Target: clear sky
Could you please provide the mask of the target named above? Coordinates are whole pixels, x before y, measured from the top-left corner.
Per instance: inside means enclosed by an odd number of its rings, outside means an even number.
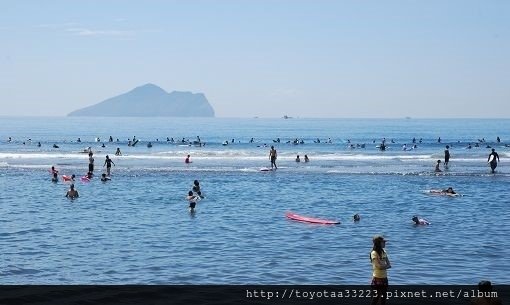
[[[510,1],[433,0],[429,1],[343,1],[297,0],[193,1],[131,1],[127,0],[41,1],[0,0],[0,115],[62,115],[128,91],[145,83],[154,83],[169,92],[176,90],[204,93],[219,117],[280,117],[284,115],[299,117],[499,117],[510,118]]]

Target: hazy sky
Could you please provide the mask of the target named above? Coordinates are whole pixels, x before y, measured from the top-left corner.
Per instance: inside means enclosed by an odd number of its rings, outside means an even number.
[[[449,1],[362,1],[303,1],[297,0],[205,1],[104,1],[34,1],[0,0],[0,115],[65,115],[73,110],[94,104],[147,83],[153,83],[168,91],[188,91],[204,93],[215,110],[217,117],[280,117],[284,115],[308,117],[510,117],[510,1]]]

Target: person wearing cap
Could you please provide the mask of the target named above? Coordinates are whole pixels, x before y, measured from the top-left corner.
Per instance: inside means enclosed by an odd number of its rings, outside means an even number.
[[[371,285],[372,288],[377,291],[377,295],[372,299],[372,305],[378,304],[380,299],[380,304],[384,305],[386,302],[386,293],[388,286],[387,269],[391,268],[391,264],[389,260],[388,256],[385,250],[384,250],[386,242],[383,236],[379,235],[373,236],[373,248],[370,254],[370,258],[372,265],[373,271],[373,275]]]

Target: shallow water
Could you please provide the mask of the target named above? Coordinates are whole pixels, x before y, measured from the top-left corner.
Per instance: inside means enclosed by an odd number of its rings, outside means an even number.
[[[0,244],[2,251],[1,284],[132,284],[136,283],[163,284],[367,284],[371,278],[371,268],[368,257],[373,234],[384,234],[389,240],[387,248],[393,267],[388,273],[392,284],[473,284],[484,278],[499,283],[510,283],[508,235],[510,217],[507,209],[510,180],[504,142],[496,146],[502,160],[497,175],[491,175],[485,163],[487,148],[468,151],[454,145],[450,169],[440,175],[431,173],[436,157],[441,158],[445,143],[434,143],[437,129],[447,128],[444,139],[468,139],[467,133],[477,126],[492,130],[504,140],[510,138],[507,121],[455,121],[375,120],[298,120],[194,120],[186,127],[169,124],[175,138],[187,135],[192,140],[197,135],[210,144],[202,148],[158,143],[150,150],[145,146],[129,147],[124,143],[117,143],[126,155],[113,158],[112,182],[102,183],[95,177],[90,183],[76,182],[80,197],[72,202],[64,197],[68,184],[50,182],[49,166],[54,165],[64,174],[82,175],[87,168],[87,156],[78,152],[82,147],[95,145],[96,169],[99,174],[106,153],[113,154],[111,144],[102,153],[93,138],[98,136],[107,141],[109,133],[147,139],[166,138],[163,119],[152,122],[135,119],[97,119],[94,130],[82,134],[74,127],[81,119],[63,118],[48,125],[41,119],[2,118],[2,130],[16,141],[7,144],[3,135],[0,147]],[[255,147],[278,137],[285,140],[292,134],[324,139],[332,138],[333,144],[278,144],[280,168],[274,172],[259,172],[260,167],[268,166],[268,147]],[[368,139],[393,138],[401,144],[408,135],[429,138],[417,151],[378,151]],[[199,179],[206,198],[198,203],[196,213],[190,215],[184,198],[194,179]],[[309,216],[340,220],[343,224],[330,226],[300,223],[285,219],[286,210]],[[464,196],[454,198],[427,194],[426,190],[452,186]],[[347,149],[345,141],[350,137],[365,141],[367,149]],[[297,150],[309,152],[312,162],[296,164],[293,160]],[[410,219],[415,213],[427,218],[432,225],[415,227]],[[243,142],[225,147],[220,142],[233,137]],[[47,147],[57,139],[61,139],[59,152]],[[182,159],[191,152],[193,163],[185,166]],[[495,140],[495,136],[479,133],[472,136]],[[362,215],[359,223],[351,222],[354,213]],[[70,143],[79,136],[88,143]],[[33,145],[36,140],[46,144],[39,148]],[[258,143],[246,143],[254,136]],[[20,143],[30,137],[32,144]]]

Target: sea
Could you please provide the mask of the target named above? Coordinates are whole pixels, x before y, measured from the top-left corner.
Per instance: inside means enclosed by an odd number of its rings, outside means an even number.
[[[0,117],[0,284],[370,284],[372,273],[369,257],[373,235],[382,234],[388,241],[385,247],[393,267],[388,272],[390,284],[475,284],[488,279],[495,284],[510,284],[510,215],[508,207],[510,200],[510,119],[403,119],[206,118],[24,117]],[[304,223],[285,218],[288,210],[303,216],[340,221],[336,226]],[[186,196],[195,179],[199,181],[204,198],[198,202],[194,213],[190,213]],[[81,196],[73,201],[64,197],[69,186],[60,176],[76,174],[75,186]],[[79,179],[88,171],[88,147],[95,153],[95,175],[89,183]],[[106,155],[114,161],[110,182],[99,181]],[[501,159],[495,174],[491,173],[487,160],[493,147]],[[451,187],[461,195],[453,197],[430,194],[430,190]],[[270,167],[269,155],[270,145],[277,150],[277,171],[260,171]],[[437,160],[443,160],[446,144],[451,154],[449,166],[440,165],[441,172],[434,171]],[[415,214],[427,219],[431,225],[417,227],[411,219]],[[59,181],[51,182],[50,169],[53,165],[59,172]],[[385,152],[377,148],[384,139],[387,146]],[[134,137],[140,141],[134,146],[127,145]],[[353,222],[353,214],[360,214],[360,222]],[[188,154],[192,163],[183,162]],[[114,155],[118,147],[122,156]],[[294,161],[299,154],[301,162]]]

